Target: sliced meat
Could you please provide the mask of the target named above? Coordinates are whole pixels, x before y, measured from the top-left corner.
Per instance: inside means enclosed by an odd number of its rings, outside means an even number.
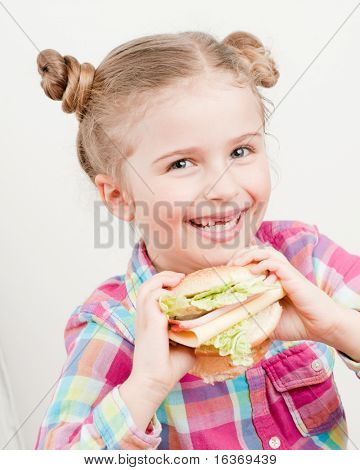
[[[214,310],[205,314],[198,318],[190,320],[179,320],[169,319],[170,329],[175,332],[193,329],[194,328],[203,325],[236,308],[247,303],[262,294],[258,293],[248,297],[245,301],[239,302],[221,307]]]

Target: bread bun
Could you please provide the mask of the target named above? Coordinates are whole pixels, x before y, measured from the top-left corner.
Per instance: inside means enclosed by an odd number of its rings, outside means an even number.
[[[191,273],[185,276],[182,281],[173,288],[168,289],[172,294],[177,295],[189,296],[194,295],[200,292],[209,290],[231,282],[237,283],[255,279],[260,279],[264,280],[267,276],[264,274],[254,274],[248,269],[252,266],[256,266],[256,263],[252,263],[245,266],[227,265],[216,266],[199,270]]]
[[[214,382],[218,382],[233,379],[242,374],[246,371],[248,367],[240,365],[236,366],[232,365],[230,356],[219,356],[217,350],[211,346],[206,346],[195,349],[196,360],[194,365],[188,373],[202,379],[205,383],[214,384]],[[253,365],[260,361],[268,351],[271,341],[268,339],[256,347],[252,348],[252,353]]]

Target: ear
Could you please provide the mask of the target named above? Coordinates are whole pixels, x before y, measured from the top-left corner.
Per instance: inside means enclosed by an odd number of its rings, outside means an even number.
[[[98,174],[95,178],[95,184],[97,187],[102,200],[112,214],[121,219],[126,221],[130,221],[134,219],[134,206],[127,192],[117,184],[114,184],[108,176],[103,174]]]

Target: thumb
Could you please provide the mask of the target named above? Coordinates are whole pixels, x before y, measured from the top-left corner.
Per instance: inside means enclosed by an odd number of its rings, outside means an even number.
[[[196,360],[195,350],[196,349],[179,344],[175,346],[170,344],[170,354],[172,366],[176,372],[180,377],[180,378],[184,376],[193,366]]]

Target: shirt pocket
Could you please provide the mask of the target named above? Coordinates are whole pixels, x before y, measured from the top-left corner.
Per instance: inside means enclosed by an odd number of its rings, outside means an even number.
[[[301,343],[264,361],[262,365],[273,387],[270,401],[275,403],[280,394],[299,432],[305,437],[316,435],[330,430],[345,417],[344,411],[333,376],[333,362],[326,361],[315,353],[314,349],[307,343]]]

